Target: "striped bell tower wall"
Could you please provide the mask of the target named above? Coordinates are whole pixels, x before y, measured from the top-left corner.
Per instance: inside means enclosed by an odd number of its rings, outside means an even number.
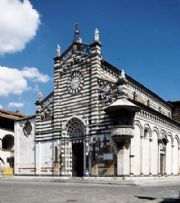
[[[93,45],[91,53],[91,90],[90,88],[91,94],[91,98],[90,111],[91,115],[90,117],[91,121],[90,128],[90,135],[96,134],[97,132],[99,120],[99,107],[98,90],[98,78],[100,77],[101,61],[101,45],[97,42],[96,41]]]
[[[89,138],[92,134],[96,132],[98,121],[98,96],[97,83],[99,75],[99,70],[101,66],[101,47],[100,43],[96,42],[90,45],[86,45],[78,42],[74,42],[64,54],[59,57],[55,57],[54,68],[54,137],[60,137],[60,155],[61,159],[60,172],[61,175],[71,175],[72,171],[71,142],[69,144],[69,136],[67,133],[67,126],[68,122],[71,118],[76,117],[80,119],[85,126],[86,130],[86,134],[84,154],[88,155],[88,146]],[[82,74],[81,83],[82,87],[80,91],[76,93],[69,91],[70,85],[71,76],[74,72]],[[85,169],[88,166],[84,166]]]

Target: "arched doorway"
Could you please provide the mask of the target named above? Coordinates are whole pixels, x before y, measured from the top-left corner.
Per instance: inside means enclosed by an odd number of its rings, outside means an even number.
[[[8,150],[8,151],[12,150],[12,149],[14,146],[14,137],[11,135],[7,135],[3,137],[5,138],[2,139],[2,149],[4,150]]]
[[[172,139],[171,134],[168,134],[167,139],[166,143],[167,141],[166,148],[166,164],[165,162],[166,166],[165,168],[167,169],[165,171],[167,175],[171,175],[172,171]]]
[[[2,153],[1,151],[4,160],[3,161],[4,166],[3,167],[3,174],[4,174],[8,175],[13,174],[14,166],[14,136],[10,134],[8,134],[4,136],[2,140]],[[2,158],[1,161],[2,163]]]
[[[141,140],[142,144],[141,159],[141,173],[144,175],[149,175],[150,171],[150,144],[149,140],[151,136],[151,131],[149,125],[145,125],[144,128],[143,135]]]
[[[72,118],[68,123],[67,128],[67,132],[69,136],[70,140],[72,144],[72,176],[80,176],[80,177],[84,175],[84,144],[85,132],[85,128],[82,122],[77,118]]]
[[[150,145],[150,171],[152,175],[157,175],[158,173],[158,158],[159,154],[158,147],[158,132],[155,128],[152,133],[152,135]]]
[[[179,174],[178,173],[178,140],[176,136],[174,139],[172,151],[172,155],[173,159],[172,164],[172,173],[175,175]]]
[[[140,155],[141,157],[140,153],[141,154],[140,150],[141,150],[140,144],[141,140],[140,141],[141,135],[141,131],[142,127],[139,123],[135,123],[134,133],[134,137],[131,140],[131,160],[130,158],[131,164],[131,175],[140,175],[141,162]]]

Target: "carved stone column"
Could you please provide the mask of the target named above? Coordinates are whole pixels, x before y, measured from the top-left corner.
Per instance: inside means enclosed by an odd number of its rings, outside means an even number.
[[[89,176],[89,143],[87,139],[85,139],[84,142],[84,176]]]
[[[129,175],[129,149],[130,140],[131,139],[127,140],[124,142],[122,142],[122,146],[118,148],[120,149],[119,150],[117,154],[117,175],[122,175],[124,176]]]
[[[129,164],[130,146],[130,141],[133,136],[133,127],[129,126],[124,126],[116,126],[112,129],[111,134],[112,145],[117,155],[117,175],[122,176],[124,176],[129,175],[130,171]]]

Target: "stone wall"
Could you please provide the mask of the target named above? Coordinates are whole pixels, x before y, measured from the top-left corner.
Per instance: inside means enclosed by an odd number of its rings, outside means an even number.
[[[36,174],[36,158],[35,154],[36,150],[35,141],[35,118],[28,118],[30,119],[26,119],[16,122],[15,123],[15,174],[20,175],[31,175]]]
[[[174,125],[169,122],[163,123],[159,123],[152,117],[147,113],[145,117],[141,112],[136,115],[135,121],[135,125],[134,136],[131,140],[130,157],[130,174],[137,176],[141,175],[145,176],[154,175],[178,175],[180,172],[180,147],[179,149],[180,144],[179,139],[180,141],[180,128]]]

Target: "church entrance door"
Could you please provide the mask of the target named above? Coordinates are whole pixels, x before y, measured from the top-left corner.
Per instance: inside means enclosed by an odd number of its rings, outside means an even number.
[[[84,159],[85,157],[84,150],[85,144],[84,146],[85,132],[85,127],[81,120],[80,120],[77,118],[73,118],[68,122],[67,129],[68,129],[67,132],[69,136],[69,140],[72,144],[72,176],[78,176],[80,177],[84,175]]]
[[[83,150],[84,152],[83,142],[79,143],[73,143],[72,146],[72,176],[76,176],[80,177],[83,176],[83,170],[84,166],[83,168],[84,163],[83,158],[84,160],[84,155]]]

